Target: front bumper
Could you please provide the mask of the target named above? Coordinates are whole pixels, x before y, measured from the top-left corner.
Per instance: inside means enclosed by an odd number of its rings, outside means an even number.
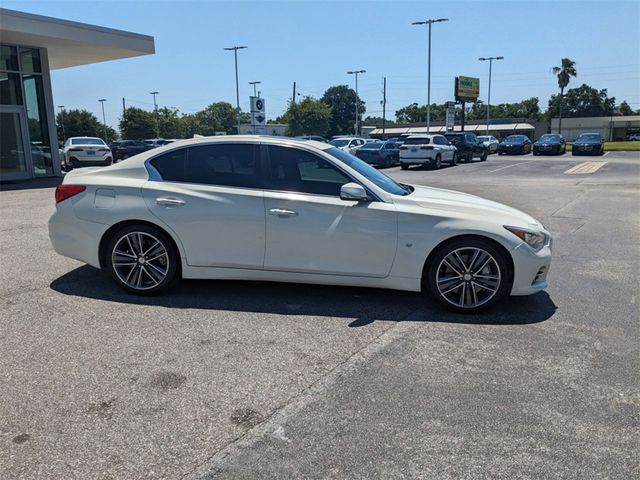
[[[537,154],[543,155],[548,154],[558,154],[562,152],[562,148],[560,145],[538,146],[534,145],[533,148],[533,152]]]
[[[534,294],[548,287],[547,276],[550,268],[552,249],[552,242],[549,236],[548,242],[540,251],[536,252],[523,242],[511,251],[514,267],[514,275],[511,295],[517,296]]]
[[[508,154],[524,154],[526,151],[524,147],[499,147],[498,150],[499,153]]]
[[[578,146],[574,145],[572,148],[572,155],[599,155],[603,152],[603,148],[599,145],[591,146],[593,145],[583,146]]]

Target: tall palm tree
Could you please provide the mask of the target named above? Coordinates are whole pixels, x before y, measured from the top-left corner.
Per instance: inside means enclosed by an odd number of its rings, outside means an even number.
[[[575,67],[575,61],[568,58],[562,58],[560,67],[557,66],[552,68],[552,73],[557,76],[560,92],[559,115],[558,133],[561,133],[562,111],[564,89],[568,86],[571,77],[577,77],[577,71]]]

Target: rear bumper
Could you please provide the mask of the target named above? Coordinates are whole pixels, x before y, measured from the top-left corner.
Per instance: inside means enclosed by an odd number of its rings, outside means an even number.
[[[112,164],[112,159],[111,155],[105,157],[95,158],[90,158],[84,157],[80,159],[80,158],[73,156],[69,157],[68,164],[74,168],[88,167],[93,166],[107,166]]]
[[[434,150],[426,150],[421,152],[420,156],[413,156],[409,157],[400,155],[400,163],[414,165],[420,164],[421,165],[428,164],[434,161],[438,152]]]

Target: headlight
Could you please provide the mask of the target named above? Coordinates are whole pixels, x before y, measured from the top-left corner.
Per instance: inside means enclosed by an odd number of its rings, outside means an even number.
[[[544,246],[545,242],[545,236],[543,233],[533,232],[527,231],[513,227],[507,226],[503,227],[508,230],[518,237],[526,243],[535,251],[539,251]]]

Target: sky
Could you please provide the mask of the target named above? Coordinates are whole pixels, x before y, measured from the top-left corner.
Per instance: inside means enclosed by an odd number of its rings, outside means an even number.
[[[354,88],[354,76],[345,73],[350,70],[367,70],[359,78],[359,95],[366,103],[366,115],[382,116],[383,77],[387,77],[387,118],[394,119],[396,110],[414,102],[425,105],[427,96],[427,27],[410,24],[428,18],[449,18],[432,26],[431,103],[452,101],[455,75],[480,77],[480,99],[487,101],[488,62],[480,62],[477,57],[502,56],[506,59],[493,63],[491,104],[514,102],[538,96],[542,110],[559,87],[550,69],[566,56],[576,61],[578,74],[569,87],[586,83],[598,89],[606,88],[618,103],[625,99],[635,111],[640,108],[640,7],[639,1],[450,1],[322,1],[318,0],[276,1],[156,0],[66,1],[2,0],[2,7],[154,36],[157,54],[51,71],[54,105],[90,110],[101,120],[100,98],[105,98],[106,123],[117,128],[124,96],[127,105],[153,110],[153,98],[148,92],[158,91],[158,105],[177,108],[182,113],[194,113],[217,101],[236,102],[233,53],[222,48],[237,45],[249,46],[238,53],[241,109],[248,111],[253,88],[248,81],[262,81],[259,86],[269,119],[282,115],[291,99],[294,80],[300,94],[319,98],[329,86],[347,84]]]

